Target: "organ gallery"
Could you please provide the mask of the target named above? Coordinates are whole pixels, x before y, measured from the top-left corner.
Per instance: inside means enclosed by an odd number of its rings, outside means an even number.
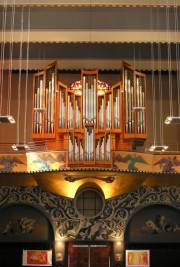
[[[66,85],[58,80],[58,68],[56,62],[44,67],[44,70],[39,72],[34,75],[33,92],[33,139],[41,141],[46,140],[50,140],[45,150],[64,150],[68,151],[68,160],[69,164],[81,165],[85,164],[94,165],[109,165],[111,161],[111,151],[118,150],[132,150],[139,140],[142,145],[147,138],[146,123],[146,75],[134,69],[133,66],[123,62],[119,82],[111,86],[104,82],[98,79],[98,70],[81,70],[81,76],[79,80],[74,82],[70,85]]]

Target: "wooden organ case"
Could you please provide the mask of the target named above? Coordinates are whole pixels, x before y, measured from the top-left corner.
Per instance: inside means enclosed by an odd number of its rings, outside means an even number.
[[[111,87],[98,79],[98,70],[81,70],[81,80],[75,82],[69,87],[57,80],[57,65],[54,63],[48,66],[42,71],[34,75],[34,87],[33,130],[33,139],[47,141],[46,150],[66,150],[68,153],[68,165],[79,165],[102,166],[111,164],[111,152],[114,150],[132,150],[136,141],[139,140],[144,143],[147,137],[146,126],[146,104],[145,100],[146,90],[146,78],[144,74],[137,71],[127,63],[123,62],[122,67],[122,80]],[[51,140],[50,144],[47,140]]]
[[[34,75],[33,88],[33,136],[32,134],[33,139],[44,139],[55,138],[55,127],[56,113],[55,115],[56,109],[56,98],[57,76],[57,63],[53,63],[45,67],[44,71],[42,71]]]

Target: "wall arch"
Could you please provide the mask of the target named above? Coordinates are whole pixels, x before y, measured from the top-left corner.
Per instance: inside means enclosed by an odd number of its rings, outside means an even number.
[[[27,204],[17,203],[13,203],[15,204],[8,205],[2,208],[1,207],[0,226],[0,242],[47,242],[52,244],[54,240],[54,232],[51,224],[49,219],[37,208]]]
[[[175,243],[180,243],[180,211],[176,208],[171,205],[165,205],[161,203],[157,203],[152,205],[149,205],[138,210],[131,218],[128,222],[127,226],[126,226],[124,239],[125,243],[168,243],[166,242]]]

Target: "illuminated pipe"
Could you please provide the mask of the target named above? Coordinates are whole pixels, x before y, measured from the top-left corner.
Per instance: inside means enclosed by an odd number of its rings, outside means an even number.
[[[83,76],[82,89],[82,93],[83,101],[82,106],[83,104],[83,125],[85,122],[85,76]]]
[[[53,133],[54,131],[54,93],[52,93],[52,97],[51,108],[51,114],[50,123],[51,127],[50,128],[50,132]]]
[[[99,141],[98,139],[97,144],[95,149],[96,153],[95,151],[96,155],[96,160],[99,160]]]
[[[143,114],[141,110],[140,113],[140,133],[143,133]],[[142,86],[140,86],[140,107],[142,107]]]
[[[50,101],[51,89],[51,82],[49,82],[48,93],[48,133],[50,133],[51,121],[50,123],[51,115],[51,105]]]
[[[133,110],[134,102],[134,88],[132,85],[131,90],[131,110],[132,124],[132,132],[134,132],[134,114]]]
[[[137,84],[137,90],[136,94],[137,98],[137,107],[140,107],[139,98],[139,79],[138,77],[136,82]],[[139,111],[137,114],[137,131],[139,134],[140,130],[140,122]]]
[[[43,82],[44,81],[40,80],[40,84],[39,95],[40,97],[39,102],[40,100],[39,104],[39,108],[42,108],[42,104],[43,92]]]
[[[132,126],[131,128],[132,120],[131,122],[132,118],[131,114],[132,116],[131,107],[131,87],[130,80],[128,80],[127,94],[128,98],[127,100],[128,108],[127,107],[128,111],[128,130],[129,128],[128,132],[131,133],[132,131]]]
[[[102,98],[102,102],[101,111],[101,123],[102,127],[100,128],[104,128],[104,104],[105,106],[104,102],[104,98]]]
[[[70,95],[68,93],[68,128],[70,128]]]
[[[59,96],[59,128],[63,128],[62,115],[62,92],[60,89]]]
[[[54,130],[54,92],[55,88],[54,77],[54,73],[52,73],[51,89],[51,131],[53,134]]]
[[[125,96],[125,100],[126,108],[125,111],[126,109],[125,118],[125,132],[128,133],[128,98],[127,83],[127,70],[125,70],[125,75],[124,84]]]
[[[145,110],[142,110],[142,128],[144,134],[145,132]],[[143,90],[142,93],[142,107],[145,107],[145,95]]]
[[[96,119],[97,115],[96,112],[96,108],[97,102],[96,104],[97,100],[97,82],[95,78],[94,80],[94,102],[93,100],[94,104],[94,112],[93,116],[95,121],[94,121],[96,124]]]
[[[106,141],[106,160],[110,160],[110,134],[107,134]]]
[[[114,111],[114,118],[115,118],[114,122],[114,126],[116,129],[119,128],[119,104],[118,106],[119,100],[119,90],[115,90],[114,94],[115,92],[115,96]]]
[[[45,122],[44,120],[45,128],[44,126],[45,132],[46,134],[47,132],[47,90],[45,90],[45,105],[46,111],[44,115],[45,117]]]
[[[86,109],[85,114],[85,122],[88,118],[88,85],[86,82],[86,88],[85,86],[86,94],[85,105]]]

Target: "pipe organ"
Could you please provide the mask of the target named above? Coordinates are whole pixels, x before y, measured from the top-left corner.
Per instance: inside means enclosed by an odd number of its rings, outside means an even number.
[[[52,142],[57,143],[56,149],[62,150],[63,149],[68,151],[68,156],[69,164],[81,165],[86,164],[94,165],[111,164],[111,150],[132,150],[136,139],[145,141],[147,137],[146,128],[146,111],[145,106],[146,78],[144,74],[132,69],[134,68],[123,61],[122,70],[122,80],[114,85],[110,86],[98,79],[98,70],[89,71],[85,70],[81,70],[81,79],[68,86],[57,80],[57,65],[54,63],[48,66],[42,71],[34,75],[33,92],[34,105],[33,112],[33,139],[51,139]]]

